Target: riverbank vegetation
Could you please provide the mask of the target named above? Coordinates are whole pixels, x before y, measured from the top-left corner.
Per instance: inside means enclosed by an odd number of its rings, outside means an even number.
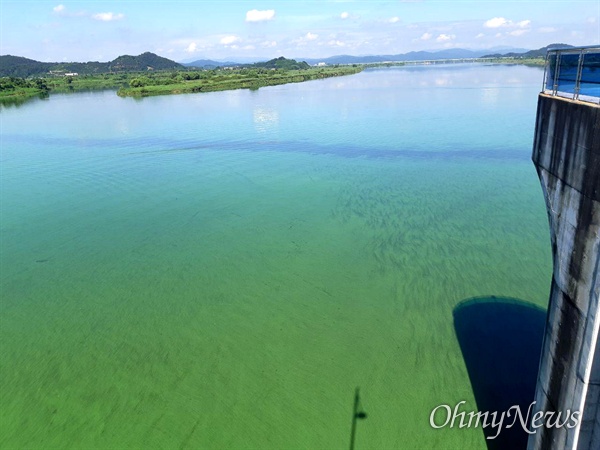
[[[240,89],[257,89],[261,87],[300,82],[324,78],[354,74],[360,72],[363,66],[348,66],[311,68],[290,70],[282,69],[251,68],[222,70],[192,71],[181,73],[163,74],[155,77],[144,75],[130,79],[129,87],[125,87],[118,90],[118,95],[139,97],[157,95],[206,92]]]
[[[8,77],[4,77],[0,78],[0,103],[20,103],[29,98],[36,97],[46,97],[51,93],[61,93],[83,91],[110,89],[115,90],[127,85],[129,76],[125,74],[104,74],[100,75],[62,76],[52,76],[32,78]]]
[[[46,95],[49,93],[50,89],[45,79],[40,78],[32,79],[27,79],[16,77],[4,77],[0,79],[0,99],[9,99],[13,98],[17,100],[39,95]]]
[[[312,67],[305,63],[283,58],[278,58],[273,60],[242,67],[229,67],[210,69],[148,70],[144,71],[92,74],[49,74],[45,76],[24,78],[13,76],[0,78],[0,103],[20,102],[31,97],[39,96],[44,97],[51,93],[57,93],[112,89],[117,91],[118,95],[138,97],[158,95],[218,91],[236,89],[257,89],[261,87],[353,74],[364,70],[362,65],[342,66]]]

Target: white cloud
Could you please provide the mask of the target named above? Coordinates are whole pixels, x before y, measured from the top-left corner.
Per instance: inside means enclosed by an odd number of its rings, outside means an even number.
[[[318,34],[316,34],[308,32],[305,36],[305,39],[309,41],[312,41],[317,39],[318,38]]]
[[[553,27],[540,27],[538,30],[539,32],[544,33],[552,33],[557,31],[557,29]]]
[[[488,28],[517,28],[524,29],[528,28],[531,24],[531,20],[523,20],[518,22],[514,22],[503,17],[497,17],[490,19],[484,23],[484,26]],[[517,35],[524,33],[514,34]]]
[[[428,40],[432,38],[434,36],[430,33],[427,32],[423,34],[420,38],[422,40]]]
[[[92,18],[96,20],[103,21],[109,21],[122,20],[125,16],[121,13],[115,14],[111,12],[107,12],[103,13],[97,13],[92,15]]]
[[[270,48],[278,46],[276,41],[266,41],[262,43],[262,47],[266,48]]]
[[[496,17],[486,21],[484,24],[485,27],[490,28],[497,28],[505,26],[510,22],[508,20],[502,17]]]
[[[255,48],[255,46],[253,45],[247,45],[241,48],[244,50],[254,50]]]
[[[595,24],[597,20],[596,17],[590,17],[587,19],[587,23],[591,24]]]
[[[437,42],[446,42],[455,39],[456,35],[440,34],[436,39]]]
[[[272,20],[275,16],[275,10],[262,10],[262,11],[254,9],[247,12],[246,15],[246,22],[256,22],[267,21]]]
[[[340,16],[342,18],[340,19],[345,19],[349,18],[349,13],[347,12],[342,12]]]
[[[191,42],[187,48],[186,47],[186,52],[190,53],[194,53],[195,52],[197,48],[197,44],[195,42]]]
[[[96,18],[94,15],[89,15],[91,14],[82,10],[73,12],[73,11],[67,9],[67,8],[64,4],[60,4],[52,8],[53,12],[58,16],[65,18],[91,17]],[[122,14],[120,18],[124,17]]]
[[[479,33],[476,37],[478,39],[483,38],[485,35],[483,33]]]
[[[328,43],[328,45],[338,47],[343,47],[347,45],[343,42],[339,40],[330,40]]]
[[[228,36],[226,36],[220,39],[220,43],[224,45],[230,45],[240,41],[240,38],[236,36],[232,35]]]
[[[400,18],[396,16],[397,17],[393,17],[389,19],[388,20],[389,23],[396,23],[400,21]]]

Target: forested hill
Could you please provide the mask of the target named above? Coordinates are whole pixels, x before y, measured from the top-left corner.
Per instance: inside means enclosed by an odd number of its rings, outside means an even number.
[[[75,72],[79,74],[97,74],[115,72],[138,72],[143,71],[175,69],[180,70],[186,68],[176,62],[149,52],[137,56],[123,55],[110,62],[62,63],[51,63],[41,62],[22,57],[7,55],[0,56],[0,77],[10,76],[15,77],[44,76],[52,73],[57,74],[71,73]]]
[[[292,59],[287,59],[283,57],[279,57],[265,62],[256,63],[249,66],[252,67],[270,69],[298,70],[309,69],[310,65],[305,62],[298,62]]]
[[[52,66],[52,63],[46,63],[37,61],[22,57],[9,55],[2,55],[0,58],[0,76],[26,77],[32,75],[37,75],[46,74]]]
[[[288,59],[282,56],[265,62],[249,63],[223,62],[219,62],[212,60],[199,60],[189,63],[183,64],[188,67],[209,68],[214,68],[219,67],[224,68],[244,68],[267,69],[298,70],[303,70],[311,67],[309,64],[303,61],[299,62],[293,59]]]
[[[111,71],[132,71],[157,70],[180,69],[184,69],[184,66],[176,62],[149,52],[147,52],[137,56],[123,55],[108,63]]]

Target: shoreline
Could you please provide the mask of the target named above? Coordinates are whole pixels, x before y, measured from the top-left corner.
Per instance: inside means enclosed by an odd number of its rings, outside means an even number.
[[[355,74],[370,68],[421,65],[441,65],[462,63],[471,64],[520,65],[539,67],[544,65],[545,60],[541,58],[520,59],[516,58],[478,58],[480,59],[459,60],[405,61],[329,66],[295,70],[277,70],[223,69],[215,70],[112,73],[55,78],[47,77],[28,79],[5,77],[0,80],[14,83],[14,89],[3,87],[0,91],[0,103],[5,104],[19,103],[38,96],[46,96],[50,93],[63,93],[112,89],[121,97],[140,97],[223,91],[241,89],[258,89],[262,87],[280,85]]]
[[[13,88],[0,89],[0,103],[5,104],[19,103],[38,96],[46,96],[53,93],[66,93],[84,91],[96,91],[112,89],[121,97],[144,97],[149,96],[222,91],[240,89],[257,89],[261,87],[279,85],[356,74],[365,69],[364,65],[354,65],[291,70],[255,71],[250,73],[246,70],[178,71],[165,71],[150,73],[130,73],[91,75],[75,77],[24,79],[5,77],[7,83],[13,83]],[[35,86],[38,80],[43,80],[42,89]]]
[[[299,70],[293,70],[283,74],[276,74],[272,76],[260,76],[244,78],[219,80],[215,81],[211,78],[202,80],[186,81],[178,83],[161,85],[150,85],[137,87],[121,88],[116,93],[122,97],[143,97],[161,95],[172,95],[192,93],[211,92],[241,89],[248,89],[255,90],[261,87],[303,82],[312,80],[351,75],[361,72],[365,66],[355,66]]]

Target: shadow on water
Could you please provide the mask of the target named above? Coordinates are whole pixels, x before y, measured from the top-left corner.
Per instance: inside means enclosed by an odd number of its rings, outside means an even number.
[[[479,411],[500,412],[508,411],[513,405],[518,405],[524,417],[534,399],[536,382],[545,324],[546,312],[542,308],[522,300],[490,296],[470,299],[463,301],[456,306],[453,312],[455,332],[461,348]],[[514,419],[514,414],[510,419],[506,419],[501,432],[495,439],[485,439],[489,450],[512,449],[526,449],[528,435],[523,429],[518,420],[512,428],[506,428]],[[483,429],[485,436],[490,437],[496,435],[498,428],[487,427]]]
[[[351,429],[350,446],[350,450],[354,450],[355,446],[356,430],[358,420],[367,419],[367,413],[362,410],[362,406],[360,401],[360,397],[359,388],[357,387],[355,391],[355,394],[353,408]]]

